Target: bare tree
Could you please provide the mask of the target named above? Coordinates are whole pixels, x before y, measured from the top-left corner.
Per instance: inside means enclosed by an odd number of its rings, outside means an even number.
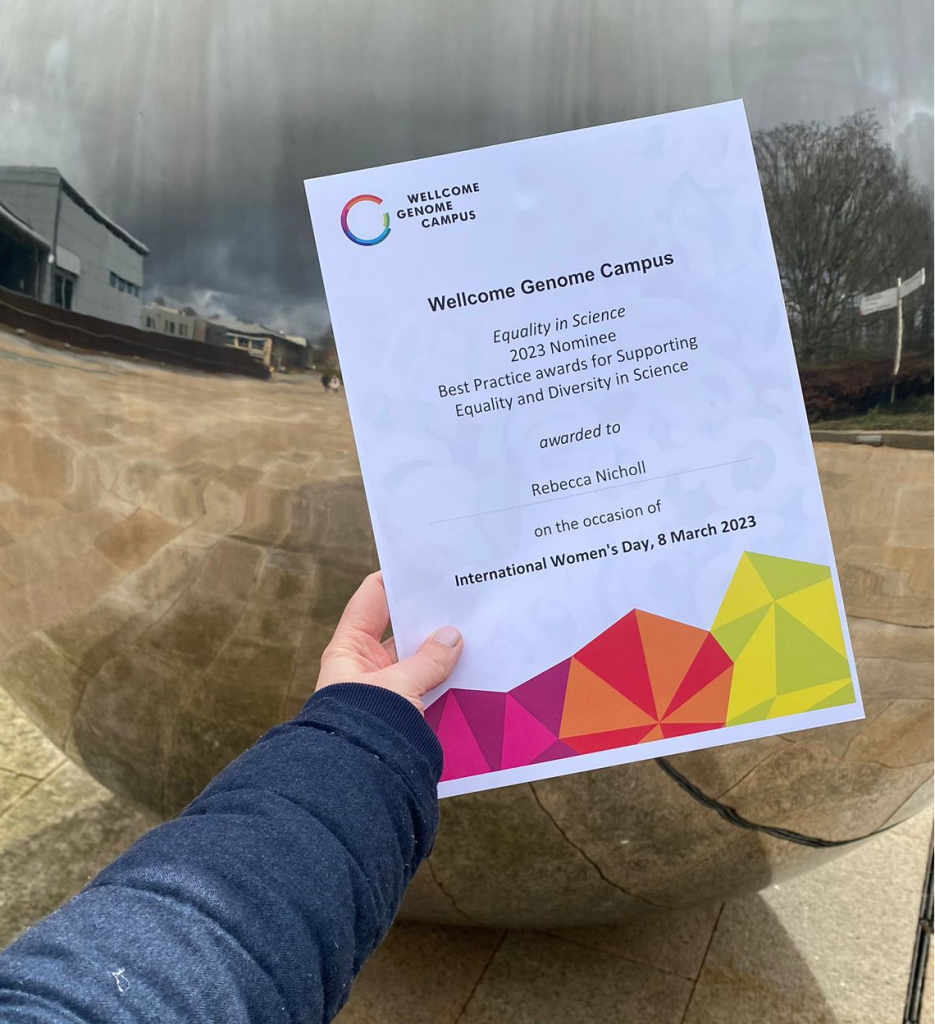
[[[817,122],[788,124],[755,134],[754,144],[792,330],[801,364],[833,360],[859,344],[861,334],[856,311],[857,296],[893,285],[897,275],[908,276],[931,260],[931,205],[880,135],[881,127],[871,112],[860,112],[831,127]]]

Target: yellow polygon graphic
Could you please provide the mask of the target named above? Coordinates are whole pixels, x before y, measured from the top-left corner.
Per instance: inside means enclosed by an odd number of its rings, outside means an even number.
[[[747,552],[742,557],[712,627],[712,633],[735,664],[727,718],[727,726],[757,721],[855,702],[855,696],[831,573],[827,566]]]

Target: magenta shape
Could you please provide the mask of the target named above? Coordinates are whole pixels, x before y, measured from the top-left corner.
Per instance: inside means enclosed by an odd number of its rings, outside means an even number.
[[[500,768],[504,726],[504,714],[507,695],[502,692],[495,692],[472,689],[455,689],[448,691],[459,705],[490,768],[495,771]]]
[[[540,763],[548,761],[577,755],[579,752],[575,750],[562,741],[557,740],[554,744],[537,757],[532,763]]]
[[[442,715],[449,699],[450,691],[448,691],[432,703],[424,712],[424,718],[433,730],[437,734]]]
[[[452,699],[449,692],[436,732],[444,751],[444,770],[441,781],[445,781],[489,772],[490,768],[473,734],[466,718],[457,701]]]
[[[510,695],[557,736],[559,732],[571,659],[566,659],[510,691]]]
[[[533,763],[546,750],[556,742],[557,736],[509,694],[505,705],[502,755],[500,767],[504,769],[523,766]]]

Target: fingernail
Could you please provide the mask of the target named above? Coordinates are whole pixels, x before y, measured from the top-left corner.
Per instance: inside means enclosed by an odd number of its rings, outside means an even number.
[[[452,648],[456,646],[462,638],[460,631],[455,627],[449,625],[442,627],[434,632],[432,637],[439,643]]]

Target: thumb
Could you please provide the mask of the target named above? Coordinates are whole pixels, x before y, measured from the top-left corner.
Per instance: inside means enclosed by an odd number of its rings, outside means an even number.
[[[460,632],[454,626],[445,626],[435,631],[422,645],[416,653],[381,672],[387,684],[408,698],[421,705],[419,698],[447,680],[457,663],[463,650],[463,639]]]

